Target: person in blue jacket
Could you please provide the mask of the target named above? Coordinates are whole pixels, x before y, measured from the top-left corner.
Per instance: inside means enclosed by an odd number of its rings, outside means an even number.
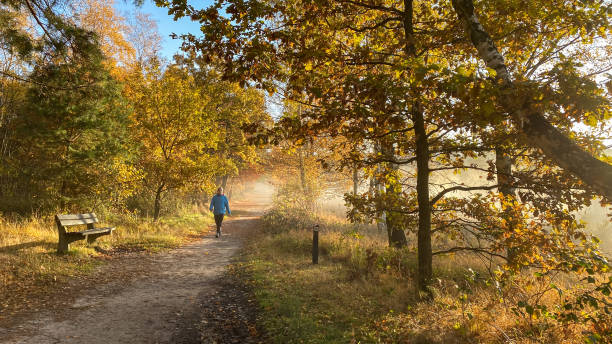
[[[213,211],[217,231],[216,232],[216,236],[217,238],[221,236],[221,226],[226,212],[227,210],[228,215],[231,215],[231,211],[229,207],[229,203],[227,197],[223,193],[223,188],[219,187],[216,194],[212,198],[209,209],[211,211]]]

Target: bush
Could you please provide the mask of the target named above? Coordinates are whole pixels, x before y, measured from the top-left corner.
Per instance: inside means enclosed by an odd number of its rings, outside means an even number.
[[[276,234],[293,230],[299,230],[313,227],[318,221],[310,212],[302,208],[292,207],[288,206],[276,207],[265,213],[262,218],[263,228],[264,232],[272,234]]]

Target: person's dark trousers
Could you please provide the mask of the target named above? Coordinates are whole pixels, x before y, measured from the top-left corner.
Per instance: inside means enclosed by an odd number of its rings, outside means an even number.
[[[216,225],[217,231],[217,235],[221,234],[220,233],[222,222],[224,218],[224,214],[215,214],[214,217]]]

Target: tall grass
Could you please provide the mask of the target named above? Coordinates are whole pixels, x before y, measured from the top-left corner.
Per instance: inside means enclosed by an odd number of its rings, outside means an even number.
[[[528,271],[509,280],[507,285],[496,285],[492,279],[486,278],[490,267],[476,256],[465,254],[446,255],[434,258],[435,281],[432,287],[434,296],[433,300],[423,300],[415,289],[416,255],[414,247],[399,250],[387,247],[385,233],[380,233],[372,226],[350,224],[336,216],[310,215],[302,211],[287,207],[274,209],[262,218],[262,235],[248,246],[245,269],[253,276],[255,294],[263,310],[263,323],[275,343],[583,343],[586,332],[591,330],[590,326],[578,322],[562,325],[542,313],[537,317],[527,314],[517,304],[536,299],[552,311],[568,293],[562,296],[550,285],[552,279],[544,280],[536,278]],[[320,265],[311,265],[312,227],[315,222],[323,226],[320,235]],[[576,280],[567,276],[558,276],[554,280],[557,285],[570,287]]]
[[[176,247],[209,230],[209,225],[213,222],[210,215],[204,214],[198,208],[184,208],[174,216],[162,218],[157,222],[128,213],[107,214],[101,218],[100,226],[108,225],[117,227],[112,235],[100,237],[90,246],[83,239],[70,244],[70,251],[65,255],[56,254],[58,239],[56,226],[52,216],[32,216],[27,218],[13,217],[0,217],[0,317],[2,308],[9,307],[9,303],[15,300],[14,293],[26,293],[51,287],[56,283],[74,276],[90,273],[96,266],[104,263],[98,257],[123,251],[143,250],[157,251]]]

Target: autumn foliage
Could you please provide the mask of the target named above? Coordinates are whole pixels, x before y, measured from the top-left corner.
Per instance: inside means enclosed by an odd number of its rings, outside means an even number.
[[[0,0],[1,83],[0,106],[0,211],[25,213],[58,209],[93,209],[102,205],[120,211],[133,211],[158,218],[174,204],[203,201],[216,185],[227,186],[229,178],[255,177],[265,171],[278,188],[277,202],[301,221],[326,208],[320,201],[331,193],[344,193],[347,218],[359,229],[375,223],[389,248],[359,254],[371,263],[388,254],[402,263],[407,251],[415,250],[410,279],[419,301],[459,306],[463,322],[454,330],[468,332],[474,306],[483,318],[493,310],[513,316],[525,334],[538,332],[538,339],[563,327],[573,336],[577,327],[586,342],[612,341],[611,267],[596,238],[588,233],[576,214],[593,203],[608,207],[612,196],[612,161],[609,154],[611,109],[609,72],[612,68],[609,22],[612,4],[599,0],[487,1],[459,0],[292,0],[272,1],[218,0],[205,8],[188,0],[154,1],[176,18],[188,17],[201,24],[201,32],[184,35],[183,53],[170,62],[159,58],[155,27],[148,17],[139,14],[130,21],[113,12],[112,2],[74,1],[75,6],[50,8],[41,0]],[[453,256],[470,257],[467,268],[474,273],[458,288],[483,291],[484,299],[469,305],[467,292],[437,293],[452,284],[434,267]],[[298,222],[277,210],[267,218],[278,222],[273,235]],[[376,323],[380,328],[398,328],[411,320],[401,316]],[[273,121],[266,111],[272,108],[278,113]]]
[[[1,150],[0,188],[2,196],[0,211],[21,213],[46,212],[55,210],[83,212],[88,210],[133,211],[157,218],[182,202],[204,202],[220,180],[239,176],[241,170],[250,168],[258,160],[257,151],[247,143],[248,136],[241,131],[242,126],[268,121],[262,92],[220,80],[215,67],[194,59],[163,60],[159,55],[161,38],[153,21],[141,13],[129,19],[116,12],[113,1],[75,1],[66,7],[39,1],[1,1],[0,16],[11,29],[2,33],[2,61],[0,114]]]

